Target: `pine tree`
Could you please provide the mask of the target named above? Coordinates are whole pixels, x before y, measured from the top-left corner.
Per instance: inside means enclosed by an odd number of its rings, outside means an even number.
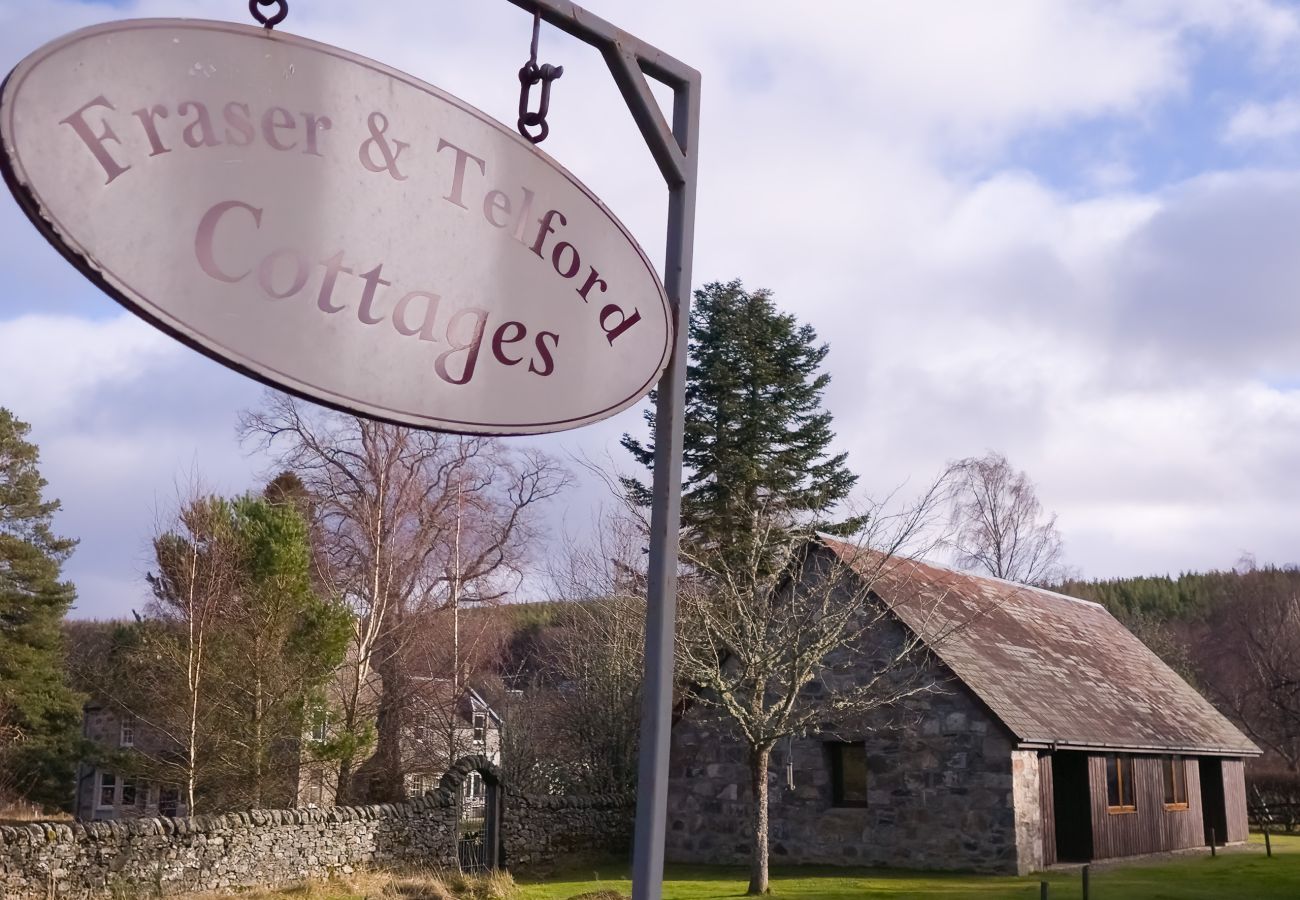
[[[293,506],[248,495],[233,502],[234,530],[240,545],[241,578],[238,587],[224,606],[221,616],[221,639],[213,644],[215,670],[221,673],[222,690],[216,702],[234,750],[230,762],[237,779],[225,788],[224,807],[263,807],[271,797],[283,804],[293,796],[285,778],[297,774],[298,759],[285,754],[308,729],[311,712],[325,704],[325,684],[343,659],[351,636],[351,615],[341,603],[323,599],[313,589],[310,576],[311,551],[306,522]]]
[[[690,322],[683,461],[682,518],[684,538],[711,549],[734,544],[752,531],[755,514],[788,523],[825,517],[850,493],[857,479],[845,466],[846,454],[828,452],[834,438],[830,415],[820,404],[830,376],[819,370],[829,347],[818,343],[815,329],[778,310],[769,290],[746,291],[739,279],[726,283],[711,283],[696,292]],[[621,443],[647,469],[653,466],[654,447],[625,434]],[[623,486],[637,503],[648,505],[651,493],[644,483],[625,477]],[[864,522],[855,519],[825,528],[842,532],[858,530]],[[653,408],[644,415],[653,434],[655,420]]]
[[[31,427],[13,416],[9,410],[0,407],[0,712],[0,733],[11,735],[7,747],[0,746],[7,783],[30,801],[46,805],[66,804],[71,799],[74,762],[77,754],[80,713],[78,698],[65,683],[61,623],[76,596],[72,584],[60,580],[61,566],[76,546],[76,541],[54,535],[51,521],[61,504],[44,498],[45,481],[38,472],[39,448],[27,439]]]

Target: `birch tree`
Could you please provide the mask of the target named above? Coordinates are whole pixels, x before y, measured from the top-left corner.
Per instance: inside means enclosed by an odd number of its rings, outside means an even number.
[[[954,463],[951,469],[953,484],[951,515],[955,533],[953,544],[957,564],[1009,581],[1040,586],[1058,583],[1069,574],[1063,564],[1063,545],[1054,514],[1045,513],[1038,498],[1034,484],[1023,471],[1015,470],[1001,453],[991,452],[982,458],[970,457]]]
[[[229,503],[221,498],[195,494],[180,504],[173,521],[154,539],[156,571],[147,576],[153,593],[148,622],[141,622],[138,653],[128,663],[122,687],[147,691],[146,698],[128,704],[132,712],[179,751],[155,759],[161,779],[181,785],[190,814],[195,813],[197,788],[206,753],[215,750],[216,738],[212,728],[213,708],[208,694],[211,671],[211,644],[223,604],[234,594],[240,579],[240,554]],[[152,658],[157,664],[152,678],[140,682]]]

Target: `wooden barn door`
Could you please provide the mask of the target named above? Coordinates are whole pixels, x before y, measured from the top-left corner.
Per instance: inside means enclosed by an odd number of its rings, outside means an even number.
[[[1216,758],[1199,758],[1200,789],[1202,803],[1205,844],[1223,845],[1228,839],[1228,833],[1222,760]]]
[[[1089,785],[1088,756],[1080,752],[1058,751],[1052,755],[1053,816],[1056,835],[1056,860],[1062,862],[1081,862],[1091,860],[1093,853],[1092,818],[1092,800]]]

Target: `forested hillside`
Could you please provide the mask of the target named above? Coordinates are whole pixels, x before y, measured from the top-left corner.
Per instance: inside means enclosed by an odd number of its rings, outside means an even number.
[[[1213,571],[1206,573],[1186,573],[1176,576],[1147,576],[1092,581],[1070,580],[1056,587],[1061,593],[1101,603],[1118,617],[1138,616],[1165,623],[1202,621],[1222,600],[1231,596],[1234,588],[1247,573]],[[1273,570],[1288,573],[1300,582],[1300,572],[1288,570]]]

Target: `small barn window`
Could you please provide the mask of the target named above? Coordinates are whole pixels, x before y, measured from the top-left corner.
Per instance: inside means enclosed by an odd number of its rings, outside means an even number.
[[[827,745],[829,754],[832,779],[832,797],[833,805],[839,807],[867,807],[867,784],[868,780],[865,744],[861,742],[854,743],[831,743]]]
[[[475,743],[481,745],[485,742],[487,726],[487,716],[483,713],[475,713],[473,716],[473,739]]]
[[[1185,810],[1189,808],[1187,797],[1186,780],[1186,765],[1183,757],[1175,755],[1163,758],[1162,762],[1164,786],[1164,802],[1166,809],[1177,810]]]
[[[1136,811],[1133,777],[1133,758],[1128,755],[1112,755],[1107,756],[1105,761],[1106,769],[1107,811],[1113,813],[1128,813]]]

